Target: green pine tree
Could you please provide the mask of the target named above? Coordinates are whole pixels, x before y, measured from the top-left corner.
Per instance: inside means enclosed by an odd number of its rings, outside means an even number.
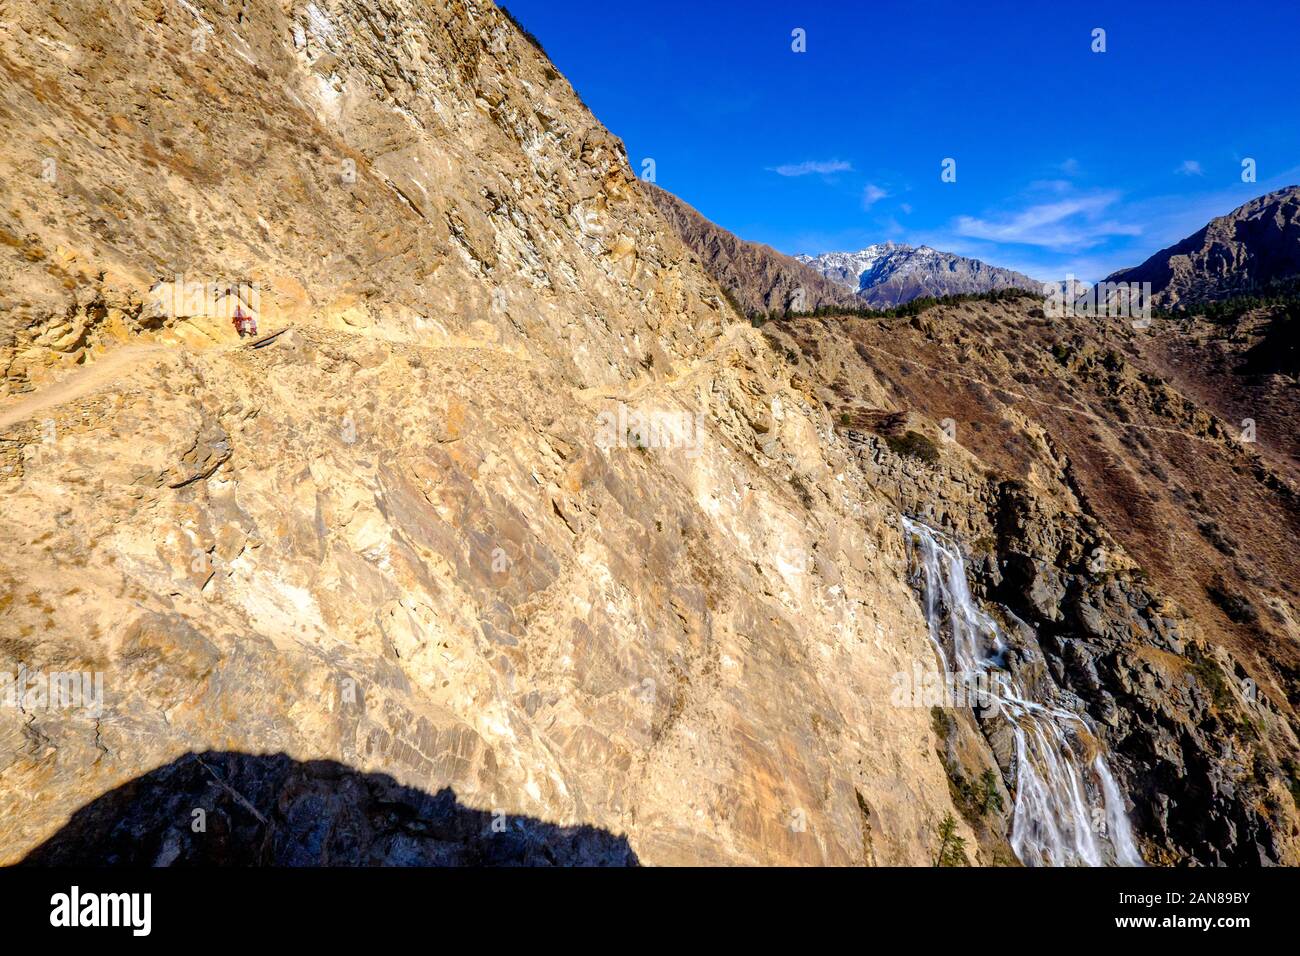
[[[970,866],[969,861],[965,852],[965,839],[957,834],[957,822],[951,813],[946,813],[939,827],[940,844],[933,864],[937,867],[947,867]]]
[[[997,780],[994,771],[990,768],[986,768],[981,778],[981,784],[983,789],[981,811],[984,816],[992,812],[1000,813],[1004,806],[1001,794],[997,786]]]

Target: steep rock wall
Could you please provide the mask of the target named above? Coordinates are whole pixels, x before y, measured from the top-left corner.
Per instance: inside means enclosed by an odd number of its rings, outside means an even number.
[[[336,763],[429,794],[449,791],[470,810],[618,834],[643,863],[930,863],[937,824],[953,807],[927,713],[889,707],[890,676],[928,650],[891,505],[854,476],[848,447],[755,330],[739,320],[637,189],[620,143],[593,119],[552,67],[489,2],[76,0],[11,8],[0,36],[6,201],[0,209],[0,361],[7,391],[0,445],[0,627],[6,668],[103,674],[104,709],[0,708],[0,847],[10,863],[55,834],[80,807],[161,767],[193,781],[183,755],[208,751]],[[126,819],[138,857],[167,862],[193,841],[188,813],[174,801]],[[260,805],[278,785],[232,757],[211,761],[212,788],[253,787],[231,813]],[[235,301],[254,309],[264,331],[293,328],[261,350],[240,347],[228,320]],[[627,424],[628,411],[669,428],[670,441]]]

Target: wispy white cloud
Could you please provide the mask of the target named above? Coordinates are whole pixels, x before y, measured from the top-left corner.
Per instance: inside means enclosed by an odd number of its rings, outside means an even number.
[[[852,171],[852,164],[846,161],[836,159],[832,160],[810,160],[795,164],[788,164],[766,168],[784,177],[798,177],[815,174],[820,175],[830,175],[835,173]]]
[[[746,236],[794,253],[857,249],[887,237],[975,258],[1043,280],[1061,280],[1069,273],[1084,281],[1095,282],[1120,269],[1135,266],[1154,253],[1194,233],[1214,217],[1224,215],[1248,200],[1300,181],[1300,166],[1292,166],[1254,184],[1233,183],[1207,190],[1213,176],[1186,180],[1179,192],[1143,196],[1117,190],[1105,192],[1062,189],[1056,180],[1034,182],[996,208],[929,227],[910,220],[902,235],[892,236],[893,219],[842,232],[806,232],[791,236]],[[917,216],[925,216],[924,208],[918,203]]]
[[[873,183],[867,184],[863,191],[862,198],[862,204],[864,209],[870,209],[874,204],[890,195],[886,190]]]
[[[1046,180],[1038,180],[1032,181],[1029,185],[1029,191],[1035,191],[1057,193],[1067,193],[1074,189],[1074,184],[1067,180],[1061,179],[1048,179]]]
[[[1101,256],[1062,253],[1036,247],[1008,245],[966,238],[949,231],[927,232],[908,231],[904,241],[913,245],[926,245],[939,250],[977,259],[992,265],[1013,270],[1040,281],[1060,281],[1069,273],[1088,282],[1103,277],[1125,263]]]
[[[1186,175],[1204,176],[1204,173],[1201,164],[1195,160],[1188,159],[1183,161],[1180,166],[1173,171],[1177,174]]]
[[[1119,198],[1116,192],[1104,192],[1031,205],[1015,213],[994,218],[960,216],[954,221],[953,230],[960,236],[1000,243],[1022,244],[1060,251],[1080,251],[1099,245],[1112,236],[1133,236],[1141,233],[1141,227],[1104,216],[1106,212]]]
[[[878,227],[887,238],[894,239],[905,235],[906,229],[895,217],[891,216],[879,222]]]
[[[1097,281],[1119,269],[1137,265],[1153,253],[1195,232],[1213,217],[1223,215],[1249,199],[1300,179],[1300,167],[1295,167],[1257,186],[1242,185],[1195,195],[1183,193],[1134,198],[1123,196],[1106,209],[1113,219],[1122,217],[1126,223],[1142,223],[1140,232],[1128,230],[1082,248],[1025,244],[960,234],[951,223],[947,229],[922,233],[910,232],[905,241],[914,244],[924,244],[1016,270],[1036,278],[1060,280],[1070,273],[1085,281]],[[1033,195],[1021,195],[1020,202],[1032,203]]]
[[[1073,158],[1069,158],[1058,165],[1061,172],[1068,176],[1075,176],[1079,174],[1081,168],[1077,159]]]

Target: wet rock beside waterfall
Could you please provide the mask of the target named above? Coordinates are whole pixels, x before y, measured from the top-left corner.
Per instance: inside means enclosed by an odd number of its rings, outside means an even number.
[[[1059,607],[1067,592],[1059,575],[1047,562],[1024,554],[1010,554],[1003,560],[1004,589],[1020,595],[1033,611],[1035,616],[1045,621],[1059,621],[1063,615]]]

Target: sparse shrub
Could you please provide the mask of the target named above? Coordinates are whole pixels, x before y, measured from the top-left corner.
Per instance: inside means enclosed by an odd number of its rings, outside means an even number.
[[[1235,623],[1253,626],[1258,624],[1258,614],[1250,601],[1246,597],[1228,591],[1227,586],[1221,577],[1216,576],[1212,582],[1206,586],[1206,592],[1213,602]]]
[[[1286,757],[1281,764],[1287,776],[1287,785],[1297,808],[1300,808],[1300,765],[1291,757]]]
[[[900,436],[887,436],[885,440],[892,451],[898,455],[917,459],[929,464],[934,464],[940,459],[940,453],[934,442],[927,437],[917,432],[909,430]]]
[[[545,56],[547,55],[541,43],[535,35],[525,28],[511,11],[503,5],[499,5],[498,8],[501,12],[529,43]]]
[[[1192,665],[1191,669],[1197,678],[1208,690],[1216,707],[1222,709],[1227,709],[1233,705],[1234,700],[1225,678],[1219,666],[1210,658],[1206,656],[1200,656]]]
[[[792,473],[789,478],[789,482],[799,499],[802,505],[807,509],[811,510],[814,504],[814,498],[801,477],[796,473]]]
[[[932,706],[930,712],[932,727],[939,740],[946,743],[950,730],[948,718],[943,709],[937,706]]]
[[[981,776],[980,785],[982,790],[980,808],[981,813],[986,816],[991,813],[1001,813],[1004,807],[1000,790],[998,789],[996,776],[992,768],[986,768]]]
[[[720,288],[724,299],[738,319],[747,320],[756,325],[755,327],[761,326],[762,322],[754,323],[755,316],[747,313],[743,308],[738,300],[732,291],[726,288]]]
[[[1227,556],[1234,556],[1236,552],[1236,547],[1217,522],[1211,519],[1205,519],[1198,522],[1197,527],[1202,536],[1218,550]]]

